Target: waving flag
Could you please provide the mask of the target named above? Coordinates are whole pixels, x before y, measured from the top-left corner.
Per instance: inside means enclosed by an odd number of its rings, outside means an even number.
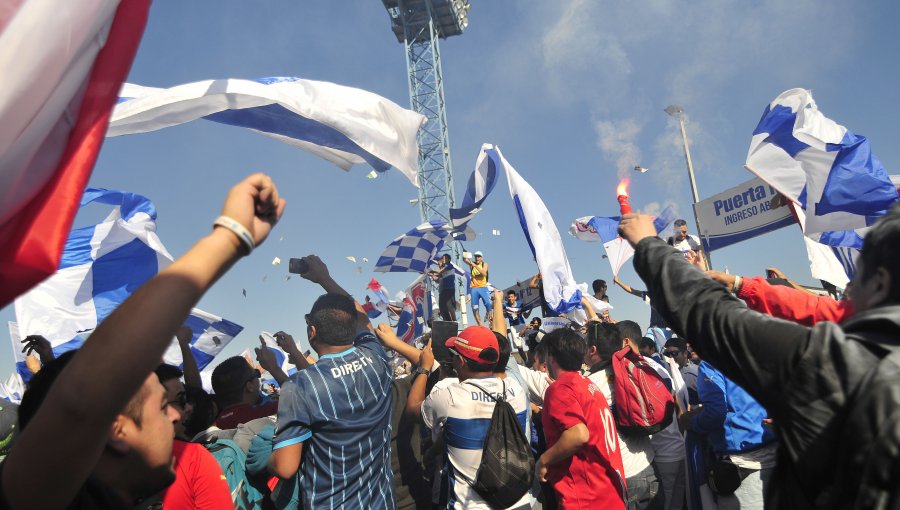
[[[152,202],[144,196],[120,191],[88,188],[82,199],[82,206],[92,203],[114,206],[108,216],[100,223],[74,230],[70,233],[59,269],[55,274],[15,301],[18,334],[21,338],[38,333],[48,339],[57,355],[80,347],[91,331],[134,291],[168,265],[173,260],[156,233],[156,210]],[[186,323],[195,332],[190,344],[198,365],[202,370],[243,327],[195,308]],[[166,360],[180,363],[180,351],[176,343],[166,352]],[[23,356],[21,368],[26,370]]]
[[[239,79],[206,80],[167,88],[156,88],[127,84],[122,88],[120,101],[113,114],[107,136],[113,136],[149,132],[201,119],[247,128],[306,150],[346,170],[355,164],[367,163],[377,172],[385,172],[393,166],[402,172],[414,186],[418,186],[417,173],[418,148],[416,141],[417,130],[427,121],[425,117],[368,91],[325,82],[288,77],[271,77],[251,80]]]
[[[809,90],[798,88],[783,92],[768,105],[753,135],[745,167],[769,184],[804,210],[805,218],[801,225],[806,235],[826,245],[860,248],[866,231],[898,201],[898,193],[881,163],[872,153],[868,140],[827,118],[819,110]]]
[[[613,272],[616,277],[624,263],[633,256],[634,250],[625,240],[618,236],[618,225],[621,220],[621,216],[604,217],[596,216],[578,218],[570,229],[571,234],[573,228],[578,230],[579,234],[572,234],[580,239],[593,241],[593,235],[602,242]],[[672,206],[667,206],[653,221],[655,229],[659,233],[666,229],[675,219],[675,214]],[[576,227],[579,223],[583,227]]]
[[[490,147],[490,144],[484,144],[476,160],[476,167],[469,179],[462,204],[459,208],[450,209],[450,216],[453,225],[460,231],[478,212],[487,197],[495,187],[499,171],[502,167],[498,155],[485,149]]]
[[[581,240],[589,242],[595,242],[602,241],[595,227],[591,226],[590,221],[595,217],[591,216],[586,216],[575,219],[569,229],[569,234]]]
[[[370,319],[376,318],[386,311],[388,303],[387,290],[378,281],[372,278],[367,287],[376,298],[375,302],[370,302],[367,295],[366,301],[362,306]]]
[[[65,240],[78,207],[78,201],[92,171],[118,90],[128,72],[146,23],[150,0],[89,0],[74,2],[49,2],[41,0],[17,0],[3,3],[0,21],[0,120],[4,128],[0,131],[0,244],[4,247],[0,256],[0,308],[54,272],[58,267]]]
[[[192,337],[190,341],[191,352],[200,370],[206,368],[212,361],[244,328],[240,325],[199,309],[193,308],[185,323],[192,331]],[[175,339],[163,356],[163,362],[183,368],[183,360],[180,347]]]
[[[397,327],[397,336],[406,343],[411,343],[422,334],[425,323],[431,310],[428,302],[430,297],[425,279],[425,274],[415,279],[411,285],[406,289],[402,304],[402,311],[399,317]]]
[[[422,224],[397,238],[388,245],[377,261],[374,270],[378,272],[417,272],[424,273],[437,254],[441,250],[448,239],[466,241],[475,239],[475,233],[470,228],[466,227],[461,231],[449,225],[445,222],[435,221]]]
[[[544,296],[550,308],[557,314],[567,313],[577,308],[581,308],[581,294],[574,279],[559,233],[549,212],[538,194],[515,170],[505,159],[498,148],[486,144],[481,151],[489,153],[492,157],[506,173],[510,193],[528,244],[534,256],[542,276]]]
[[[114,206],[103,222],[71,231],[58,272],[15,301],[16,318],[23,337],[32,334],[41,334],[52,343],[70,341],[80,332],[93,329],[136,289],[170,263],[172,258],[156,234],[156,210],[152,202],[145,197],[130,193],[88,187],[82,199],[82,206],[95,202]]]

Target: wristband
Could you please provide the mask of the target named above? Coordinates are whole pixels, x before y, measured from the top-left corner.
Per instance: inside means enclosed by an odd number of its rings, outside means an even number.
[[[736,275],[735,278],[735,282],[733,288],[733,295],[737,295],[742,287],[743,279],[740,275]]]
[[[412,371],[412,376],[415,377],[421,374],[422,375],[426,375],[426,377],[429,373],[430,372],[422,367],[417,367]]]
[[[223,215],[217,218],[212,227],[220,226],[229,230],[237,236],[248,249],[248,253],[252,252],[255,247],[255,243],[252,236],[247,228],[232,218]]]

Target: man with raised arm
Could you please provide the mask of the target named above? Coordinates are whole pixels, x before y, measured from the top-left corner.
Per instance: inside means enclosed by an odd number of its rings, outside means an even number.
[[[618,232],[635,247],[634,267],[647,285],[655,306],[678,335],[688,339],[700,355],[764,406],[776,425],[779,447],[768,504],[796,508],[884,508],[900,506],[900,460],[896,454],[900,447],[900,353],[900,261],[895,252],[900,243],[900,206],[895,206],[866,234],[852,285],[855,315],[839,325],[826,321],[810,328],[753,312],[718,283],[688,263],[682,255],[657,237],[650,216],[635,214],[623,216]]]
[[[24,397],[20,412],[21,434],[2,466],[0,477],[0,508],[22,509],[93,508],[131,508],[135,502],[170,485],[174,477],[172,458],[173,423],[180,415],[167,404],[164,388],[153,372],[177,331],[206,290],[236,262],[265,240],[286,207],[271,179],[264,174],[254,174],[230,190],[216,227],[170,266],[143,285],[101,323],[80,350],[45,365]]]
[[[320,358],[315,364],[297,372],[282,386],[272,453],[269,463],[270,472],[283,479],[289,479],[300,472],[301,508],[395,509],[390,454],[392,396],[391,391],[392,371],[384,349],[373,334],[366,314],[347,292],[332,279],[325,264],[315,255],[303,257],[309,268],[301,277],[320,285],[326,292],[315,301],[309,314],[305,316],[309,342]]]

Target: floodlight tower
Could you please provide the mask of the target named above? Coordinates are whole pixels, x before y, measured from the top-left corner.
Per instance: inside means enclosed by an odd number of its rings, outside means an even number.
[[[391,27],[397,39],[405,48],[411,106],[413,110],[427,116],[427,122],[419,132],[417,138],[419,153],[419,204],[422,221],[449,221],[449,209],[455,206],[452,183],[452,174],[439,45],[439,39],[461,34],[468,24],[467,14],[470,8],[467,0],[382,0],[391,18]]]
[[[404,45],[407,65],[409,90],[412,109],[426,117],[428,122],[418,131],[417,140],[419,152],[418,168],[419,192],[418,202],[422,221],[435,221],[450,222],[449,210],[455,206],[449,142],[443,86],[439,39],[462,34],[468,23],[468,13],[471,7],[468,0],[382,0],[391,20],[391,27],[398,41]],[[447,247],[452,253],[454,261],[458,264],[462,252],[458,242],[449,242]],[[465,307],[463,307],[463,321],[465,322]]]

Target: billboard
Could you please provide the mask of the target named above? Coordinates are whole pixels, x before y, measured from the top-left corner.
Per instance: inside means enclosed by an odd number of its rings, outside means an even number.
[[[757,178],[755,178],[694,204],[695,213],[703,230],[699,236],[703,244],[703,249],[708,252],[758,236],[796,223],[788,207],[771,208],[771,200],[777,196],[776,190]]]

